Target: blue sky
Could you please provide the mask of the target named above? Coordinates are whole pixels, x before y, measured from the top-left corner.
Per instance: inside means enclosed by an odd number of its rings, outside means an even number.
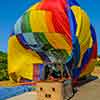
[[[8,38],[16,21],[23,13],[26,10],[32,5],[36,2],[40,0],[0,0],[0,50],[4,51],[6,52],[7,50]],[[83,9],[86,11],[90,18],[91,23],[92,23],[95,28],[97,34],[98,46],[98,54],[100,54],[100,27],[99,29],[100,25],[100,0],[77,0]]]

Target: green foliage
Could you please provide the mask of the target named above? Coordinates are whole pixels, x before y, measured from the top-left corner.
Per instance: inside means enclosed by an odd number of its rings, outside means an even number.
[[[96,66],[100,67],[100,55],[98,55],[96,63]]]
[[[96,66],[100,66],[100,61],[97,61],[96,64]]]
[[[99,53],[98,58],[100,58],[100,54]]]
[[[8,71],[7,66],[7,54],[0,51],[0,81],[3,80],[8,80],[9,78],[8,79],[8,74],[7,69]]]

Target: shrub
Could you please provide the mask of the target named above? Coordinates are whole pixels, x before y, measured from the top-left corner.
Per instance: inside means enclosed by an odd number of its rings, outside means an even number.
[[[0,51],[0,81],[3,80],[8,80],[9,79],[8,76],[7,61],[7,54],[3,52]]]

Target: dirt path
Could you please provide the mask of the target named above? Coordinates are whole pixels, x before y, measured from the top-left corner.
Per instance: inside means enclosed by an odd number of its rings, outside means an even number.
[[[92,81],[80,87],[79,90],[71,100],[100,100],[100,79],[96,79],[98,80]]]
[[[97,67],[92,74],[92,75],[97,76],[98,76],[98,79],[95,80],[84,84],[85,85],[81,85],[79,88],[79,91],[75,94],[71,100],[100,100],[100,67]],[[30,93],[25,93],[19,96],[16,96],[12,98],[6,100],[37,100],[36,97],[36,93],[32,92],[28,92]],[[13,83],[6,81],[4,82],[0,82],[0,86],[15,86],[20,84]]]
[[[25,93],[21,95],[17,96],[7,99],[8,100],[37,100],[36,97],[36,93],[34,92],[29,92]]]
[[[92,81],[80,87],[78,92],[75,94],[71,100],[100,100],[100,79],[96,79],[98,80]],[[36,97],[36,93],[34,92],[27,92],[29,93],[25,93],[19,96],[12,97],[12,98],[6,100],[23,100],[21,99],[26,100],[37,100]]]

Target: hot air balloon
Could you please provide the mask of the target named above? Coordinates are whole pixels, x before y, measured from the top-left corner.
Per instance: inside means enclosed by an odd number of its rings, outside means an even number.
[[[8,69],[9,75],[11,79],[19,80],[22,78],[30,80],[40,80],[41,74],[38,73],[42,73],[42,69],[44,68],[44,64],[48,63],[52,63],[56,62],[64,64],[69,68],[73,80],[76,80],[80,78],[90,74],[93,70],[95,66],[95,63],[97,55],[97,43],[95,30],[90,22],[88,15],[86,13],[75,0],[40,0],[42,1],[38,2],[31,7],[19,18],[14,26],[13,31],[10,36],[9,38],[8,45]]]

